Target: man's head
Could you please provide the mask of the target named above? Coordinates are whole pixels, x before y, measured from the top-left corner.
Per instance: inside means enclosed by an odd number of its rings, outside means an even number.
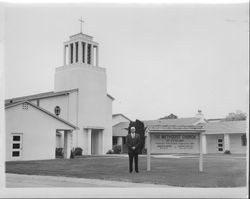
[[[131,129],[130,127],[131,133],[135,133],[136,130],[135,127],[131,127]]]

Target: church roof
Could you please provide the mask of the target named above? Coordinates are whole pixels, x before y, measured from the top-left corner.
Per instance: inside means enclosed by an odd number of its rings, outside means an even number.
[[[205,131],[205,129],[200,125],[196,126],[198,125],[152,125],[147,127],[149,128],[151,133],[159,133],[157,132],[166,133],[200,133]]]
[[[24,101],[26,100],[26,101],[38,99],[53,97],[57,96],[66,95],[70,93],[78,91],[78,89],[72,89],[68,90],[57,92],[52,91],[48,92],[40,93],[32,95],[25,96],[13,98],[7,99],[5,101],[5,106],[9,106],[8,105]],[[112,95],[107,94],[107,96],[113,100],[115,99],[111,96]]]
[[[197,125],[201,119],[199,118],[193,117],[191,117],[189,118],[168,119],[154,120],[141,121],[143,122],[145,127],[154,128],[166,128],[166,126],[172,126],[170,127],[177,126],[186,126]],[[113,136],[126,136],[128,132],[127,128],[129,127],[129,122],[121,122],[113,126]]]
[[[210,122],[202,124],[202,125],[205,129],[206,130],[205,134],[245,134],[247,130],[247,125],[246,120],[242,120],[244,121],[228,121],[214,122]]]
[[[68,90],[57,92],[53,92],[55,91],[40,93],[32,95],[25,96],[14,98],[6,99],[5,101],[5,105],[7,105],[23,101],[27,100],[26,101],[30,100],[46,98],[58,96],[65,95],[69,93],[78,91],[78,89],[70,89],[72,90]]]
[[[78,127],[71,123],[63,119],[48,111],[44,109],[39,106],[36,105],[31,102],[27,101],[23,100],[25,101],[22,101],[17,103],[11,104],[7,106],[5,106],[5,109],[7,109],[21,104],[26,103],[27,103],[37,109],[56,119],[65,124],[73,128],[74,129],[79,129]]]
[[[194,125],[198,124],[201,120],[201,118],[193,117],[189,117],[185,118],[169,119],[152,120],[143,121],[143,122],[145,126],[160,125]]]

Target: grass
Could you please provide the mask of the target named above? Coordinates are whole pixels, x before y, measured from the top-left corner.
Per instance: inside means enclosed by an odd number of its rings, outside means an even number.
[[[101,179],[143,183],[164,184],[173,186],[190,187],[233,187],[246,186],[246,157],[236,155],[205,155],[204,160],[204,172],[200,173],[198,170],[198,158],[180,158],[176,159],[164,158],[151,158],[152,162],[152,171],[146,171],[146,157],[139,157],[139,167],[140,173],[135,173],[129,174],[128,169],[128,158],[124,157],[101,156],[99,157],[85,157],[73,159],[62,159],[33,161],[24,161],[6,162],[6,172],[11,173],[35,175],[64,176],[82,178]]]

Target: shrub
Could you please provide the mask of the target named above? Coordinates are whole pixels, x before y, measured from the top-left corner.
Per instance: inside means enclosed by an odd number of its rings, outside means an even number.
[[[147,154],[147,149],[145,148],[142,149],[142,154]]]
[[[56,148],[56,156],[63,156],[63,148]]]
[[[76,147],[74,151],[74,155],[82,156],[83,149],[79,147]]]
[[[121,152],[121,145],[114,145],[113,148],[113,153],[116,154],[120,154]]]
[[[113,150],[111,149],[109,150],[108,151],[106,154],[113,154]]]
[[[75,157],[74,150],[74,149],[71,150],[70,159],[73,159]]]
[[[231,154],[230,150],[227,150],[223,153],[226,154]]]

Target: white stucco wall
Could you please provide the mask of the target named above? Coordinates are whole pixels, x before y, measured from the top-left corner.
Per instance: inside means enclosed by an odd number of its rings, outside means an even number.
[[[68,95],[60,95],[62,96],[58,96],[52,97],[39,99],[39,106],[45,109],[54,114],[54,110],[56,106],[60,106],[61,110],[59,117],[60,117],[68,121],[69,117],[69,113],[68,109],[69,109],[68,103],[69,97]],[[37,100],[32,100],[31,102],[35,104]]]
[[[72,92],[68,93],[70,94],[64,95],[56,96],[45,98],[39,99],[39,106],[45,109],[54,114],[54,110],[56,106],[58,106],[62,109],[61,110],[59,117],[64,119],[69,122],[78,126],[78,92],[76,91]],[[74,132],[73,139],[73,147],[77,147],[78,145],[78,134],[79,134],[78,130]],[[32,103],[37,104],[37,100],[31,100]]]
[[[154,153],[199,153],[199,135],[195,134],[192,134],[192,137],[188,138],[189,137],[184,137],[182,136],[187,136],[190,134],[159,134],[157,135],[151,135],[150,143],[151,145],[151,152]],[[166,141],[168,139],[159,137],[161,136],[181,136],[180,139],[171,138]]]
[[[73,64],[66,66],[57,68],[55,75],[55,87],[54,85],[55,92],[60,91],[78,88],[78,112],[77,125],[80,129],[77,134],[78,140],[77,138],[75,142],[79,147],[83,148],[83,154],[87,154],[87,132],[83,129],[87,127],[100,128],[104,128],[103,135],[103,154],[107,152],[112,146],[112,102],[107,101],[107,89],[106,70],[103,68],[91,66],[88,66],[84,64]]]
[[[57,69],[55,76],[55,92],[59,91],[78,88],[79,90],[79,117],[78,119],[81,125],[86,126],[105,126],[106,109],[104,108],[106,105],[107,90],[106,89],[106,74],[105,69],[92,66],[88,67],[84,66],[80,64],[74,64],[76,65],[71,65],[64,68]]]
[[[207,153],[224,153],[225,149],[225,139],[224,134],[208,134],[206,135],[207,139]],[[246,153],[246,146],[242,146],[241,140],[241,136],[244,134],[229,134],[230,142],[229,147],[231,148],[229,149],[232,154],[242,153]],[[223,143],[224,146],[223,151],[218,151],[217,143],[217,139],[219,139],[219,138],[223,139],[224,142]]]
[[[244,134],[230,134],[230,149],[231,153],[235,154],[240,153],[245,154],[247,152],[247,148],[246,146],[242,146],[241,137]]]
[[[223,139],[223,146],[224,144],[224,135],[222,134],[207,134],[206,136],[207,140],[206,138],[207,142],[207,153],[224,153],[224,149],[223,151],[218,151],[218,144],[217,140],[219,139]]]
[[[106,97],[106,123],[105,128],[103,134],[103,154],[106,154],[107,151],[111,149],[112,149],[112,99],[108,97]]]
[[[51,159],[55,158],[56,138],[56,129],[70,129],[66,124],[62,123],[56,119],[37,109],[32,106],[28,105],[28,110],[22,110],[22,104],[6,109],[6,155],[6,160],[8,161],[12,160],[11,155],[12,157],[12,138],[11,133],[22,133],[23,137],[22,148],[22,156],[21,160],[34,160]]]

